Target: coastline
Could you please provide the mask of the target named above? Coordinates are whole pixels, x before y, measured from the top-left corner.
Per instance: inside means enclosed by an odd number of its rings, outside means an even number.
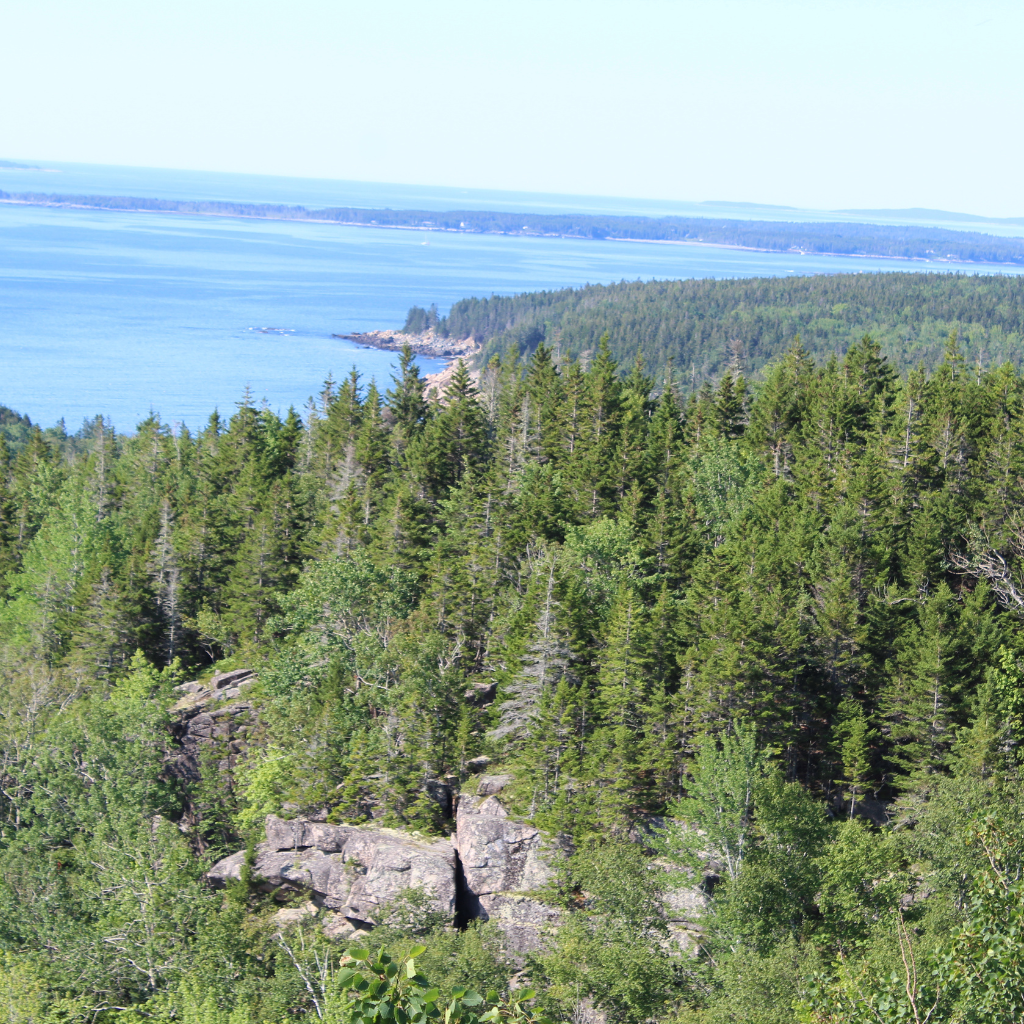
[[[627,242],[642,244],[692,246],[780,255],[805,255],[829,257],[890,260],[900,262],[957,264],[975,267],[1018,267],[1022,264],[1011,261],[990,261],[961,258],[910,256],[896,256],[884,254],[835,252],[810,249],[773,249],[722,242],[708,242],[686,239],[661,239],[627,238],[608,235],[598,240],[580,235],[532,231],[480,231],[439,226],[380,224],[309,217],[299,218],[205,211],[159,210],[54,202],[50,203],[0,197],[0,204],[56,209],[87,210],[91,211],[197,217],[210,217],[319,224],[385,230],[418,231],[431,233],[480,234],[499,236],[535,238],[554,238],[583,241]]]
[[[460,360],[470,365],[473,357],[481,351],[481,347],[472,338],[456,339],[440,336],[432,329],[425,332],[405,334],[400,331],[381,330],[348,334],[332,333],[331,337],[349,341],[361,346],[388,351],[400,351],[406,343],[415,354],[447,360],[443,369],[435,373],[423,375],[427,385],[427,397],[440,402]],[[470,375],[475,383],[479,383],[479,371],[470,368]]]

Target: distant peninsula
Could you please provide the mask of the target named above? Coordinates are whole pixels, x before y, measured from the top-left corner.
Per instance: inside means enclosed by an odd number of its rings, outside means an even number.
[[[442,212],[341,207],[310,209],[294,205],[170,200],[134,197],[33,193],[0,193],[0,202],[54,207],[321,222],[352,226],[445,232],[456,232],[732,247],[756,251],[884,258],[919,261],[1024,265],[1024,239],[924,226],[894,226],[833,222],[754,221],[699,217],[649,217],[578,214],[533,214],[464,210]]]

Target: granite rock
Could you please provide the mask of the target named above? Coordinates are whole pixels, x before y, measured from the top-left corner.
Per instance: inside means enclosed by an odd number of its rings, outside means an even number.
[[[508,951],[519,955],[543,946],[547,934],[560,923],[561,913],[535,897],[534,891],[552,882],[568,850],[531,825],[511,819],[496,794],[511,780],[508,776],[482,776],[477,797],[463,795],[458,804],[456,833],[450,842],[422,839],[402,832],[369,826],[335,825],[303,818],[286,820],[271,814],[265,821],[266,840],[258,847],[253,875],[261,889],[286,899],[290,893],[304,893],[308,900],[301,915],[292,908],[277,915],[282,926],[303,919],[311,905],[326,912],[324,933],[345,939],[380,924],[380,908],[407,889],[422,889],[448,920],[490,919],[504,932]],[[207,876],[218,887],[240,878],[246,854],[241,851],[216,863]],[[215,721],[201,725],[213,730]]]
[[[559,864],[568,852],[563,846],[548,839],[536,827],[510,819],[505,808],[495,795],[486,795],[481,799],[464,796],[459,803],[455,838],[467,891],[467,916],[494,921],[505,933],[510,949],[520,954],[543,946],[544,934],[560,920],[559,912],[532,897],[528,893],[555,881]]]
[[[456,904],[456,856],[449,843],[424,841],[390,830],[333,825],[302,820],[286,821],[271,815],[266,824],[267,841],[258,848],[253,873],[264,891],[303,891],[311,894],[312,903],[342,915],[357,929],[376,925],[380,906],[407,889],[419,888],[429,893],[437,909],[449,919],[454,919]],[[208,873],[209,881],[218,886],[240,877],[244,851],[219,861]],[[333,931],[340,932],[344,928],[339,921]]]

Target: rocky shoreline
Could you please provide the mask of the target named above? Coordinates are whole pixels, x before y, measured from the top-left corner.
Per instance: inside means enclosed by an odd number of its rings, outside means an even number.
[[[472,358],[479,353],[480,347],[473,338],[458,339],[442,336],[431,330],[425,332],[405,334],[399,331],[383,330],[349,334],[331,334],[334,337],[368,347],[389,351],[399,351],[407,343],[415,354],[450,360],[444,369],[432,374],[426,374],[428,398],[433,391],[433,397],[438,399],[442,397],[454,373],[458,360],[470,363]],[[475,383],[479,381],[479,371],[470,371]]]
[[[406,334],[399,331],[389,331],[383,330],[349,334],[332,334],[332,337],[350,341],[363,346],[392,351],[400,351],[406,343],[416,354],[438,358],[455,358],[460,357],[467,359],[479,352],[479,347],[473,338],[458,339],[438,335],[433,329],[427,332]]]

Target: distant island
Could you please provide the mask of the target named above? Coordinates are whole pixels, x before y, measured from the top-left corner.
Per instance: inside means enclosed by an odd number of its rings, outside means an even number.
[[[29,165],[7,160],[0,160],[0,170],[18,170],[41,171],[50,171],[51,169],[42,167],[37,165]]]
[[[168,200],[136,197],[0,192],[0,202],[19,204],[132,212],[149,212],[285,220],[301,220],[352,226],[434,231],[734,247],[748,250],[926,261],[1024,265],[1024,238],[1000,237],[982,233],[921,226],[901,226],[831,222],[754,221],[672,216],[660,218],[585,214],[537,214],[460,210],[446,212],[339,207],[312,209],[294,205]]]

